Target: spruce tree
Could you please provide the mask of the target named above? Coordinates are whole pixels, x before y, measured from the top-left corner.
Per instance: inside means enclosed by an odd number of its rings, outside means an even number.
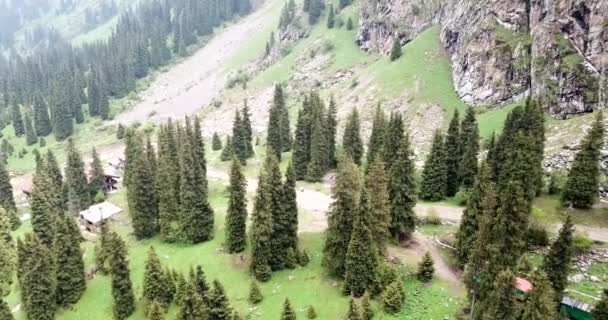
[[[367,291],[374,292],[378,285],[377,273],[379,257],[370,228],[372,220],[373,208],[371,207],[370,198],[367,190],[364,187],[361,192],[360,200],[360,204],[356,214],[352,231],[352,235],[348,245],[345,264],[345,272],[344,291],[347,293],[356,297],[360,297]]]
[[[72,140],[70,140],[68,144],[67,164],[65,169],[66,185],[68,192],[68,201],[69,211],[74,214],[79,212],[88,208],[91,203],[91,198],[89,190],[83,162],[80,154],[76,148]]]
[[[47,106],[41,96],[37,96],[34,101],[33,112],[34,110],[34,123],[37,135],[40,137],[44,137],[48,135],[52,132],[52,128]]]
[[[445,140],[446,163],[447,175],[446,197],[452,197],[457,193],[460,186],[460,165],[462,157],[461,151],[462,149],[462,143],[460,133],[460,118],[457,108],[449,125],[449,126]]]
[[[296,314],[292,307],[290,302],[288,298],[286,298],[283,304],[283,312],[282,310],[281,320],[296,320]]]
[[[149,312],[148,313],[148,319],[153,320],[165,320],[165,316],[163,307],[158,303],[154,302],[151,307]]]
[[[284,131],[284,123],[285,103],[282,86],[276,84],[275,89],[273,102],[270,108],[266,143],[267,141],[268,151],[271,151],[276,158],[280,161],[282,152],[287,141],[287,137],[283,137]]]
[[[574,252],[573,236],[574,230],[574,226],[569,215],[567,215],[562,227],[559,232],[557,239],[553,243],[547,255],[544,260],[543,269],[547,276],[555,293],[555,296],[558,302],[561,301],[563,293],[568,283],[568,277],[571,267],[571,263]]]
[[[182,305],[185,298],[186,293],[188,284],[185,277],[182,273],[178,273],[174,275],[176,286],[175,300],[176,304],[181,306]]]
[[[5,213],[9,218],[11,225],[11,227],[14,231],[20,224],[20,222],[16,215],[17,210],[16,205],[14,198],[13,190],[12,186],[10,182],[10,177],[6,165],[3,161],[0,161],[0,206],[5,209]]]
[[[211,289],[208,283],[207,283],[205,274],[201,266],[197,264],[195,271],[191,268],[190,279],[193,284],[194,284],[196,291],[201,297],[206,304],[207,299]]]
[[[494,192],[490,172],[488,165],[484,162],[480,168],[476,178],[474,186],[470,194],[466,204],[456,237],[457,241],[456,244],[458,259],[461,266],[465,265],[467,261],[478,233],[480,216],[483,214],[483,201],[488,196],[488,192]]]
[[[0,297],[7,295],[10,293],[16,269],[16,250],[14,242],[11,235],[11,226],[9,218],[7,215],[5,210],[0,209]]]
[[[310,319],[315,319],[317,318],[317,314],[314,307],[311,305],[309,305],[307,309],[307,318]]]
[[[265,282],[269,280],[271,276],[270,258],[271,260],[272,250],[270,241],[273,234],[273,218],[271,205],[273,194],[270,184],[271,174],[270,170],[277,167],[277,161],[273,153],[269,153],[259,177],[258,182],[258,187],[256,193],[252,218],[252,224],[250,233],[251,253],[250,271],[255,278],[260,281]]]
[[[68,211],[68,192],[66,184],[63,179],[62,173],[56,158],[52,151],[51,150],[47,151],[45,165],[45,169],[52,182],[55,187],[54,193],[60,200],[60,208],[64,211]]]
[[[4,301],[4,300],[0,295],[0,319],[7,320],[14,320],[14,318],[8,304]]]
[[[372,320],[374,316],[374,312],[373,312],[371,304],[371,300],[369,292],[366,292],[361,300],[361,316],[362,320]]]
[[[56,294],[56,300],[58,305],[64,307],[77,303],[80,298],[86,289],[85,268],[82,253],[80,246],[80,232],[74,233],[69,231],[74,229],[78,230],[74,220],[70,217],[67,216],[58,218],[58,224],[56,240],[55,244],[57,253],[56,260],[57,273]]]
[[[375,114],[372,125],[372,129],[371,134],[369,140],[367,151],[367,163],[369,167],[375,159],[382,154],[384,146],[384,142],[386,134],[387,128],[387,123],[386,116],[381,106],[378,104]]]
[[[416,192],[415,168],[410,145],[409,135],[404,135],[399,145],[399,149],[390,171],[389,192],[391,219],[390,230],[391,234],[396,240],[401,241],[409,238],[415,229],[416,218],[414,210],[417,201]]]
[[[428,282],[432,280],[435,269],[434,268],[434,263],[431,256],[429,252],[427,251],[418,265],[418,271],[417,276],[420,281],[424,282]]]
[[[337,163],[336,152],[336,145],[337,123],[337,106],[334,98],[332,94],[330,101],[329,106],[327,110],[326,121],[326,126],[325,133],[326,131],[327,153],[327,162],[328,168],[332,169],[336,168]]]
[[[101,161],[97,152],[94,147],[91,154],[92,158],[92,162],[90,164],[89,186],[90,194],[91,198],[93,198],[100,192],[105,192],[105,175],[103,167]]]
[[[363,144],[360,133],[360,124],[359,117],[357,109],[354,109],[349,116],[346,124],[342,144],[343,142],[344,153],[348,156],[352,158],[356,165],[360,165],[363,152]]]
[[[115,233],[111,232],[108,237],[111,244],[111,250],[109,254],[110,270],[112,281],[113,313],[115,319],[120,320],[128,318],[135,310],[135,298],[130,277],[130,273],[128,261],[128,256],[126,245],[122,239]]]
[[[545,273],[541,271],[536,271],[532,276],[532,280],[533,286],[532,290],[528,292],[526,301],[523,307],[523,311],[520,320],[545,320],[558,319],[558,304],[555,297],[555,293],[551,286],[551,282]]]
[[[389,191],[389,179],[384,167],[384,163],[379,159],[372,157],[372,162],[368,165],[368,173],[366,177],[365,184],[370,196],[370,204],[372,211],[369,227],[371,231],[374,240],[375,246],[381,254],[385,251],[387,242],[391,239],[390,229],[392,220]]]
[[[25,261],[22,270],[25,271],[21,274],[22,302],[22,307],[29,319],[51,320],[55,318],[56,303],[55,294],[55,267],[52,259],[48,259],[51,257],[51,250],[39,239],[35,235],[26,240],[25,244],[28,255],[24,257]]]
[[[245,250],[247,237],[246,234],[247,207],[246,189],[247,183],[241,167],[240,162],[235,159],[231,167],[229,192],[228,207],[226,217],[226,230],[225,228],[226,236],[225,245],[228,253],[239,253]]]
[[[447,174],[445,160],[445,151],[443,141],[443,137],[440,131],[436,131],[434,135],[433,141],[430,152],[425,162],[423,171],[420,189],[421,198],[430,201],[437,201],[441,200],[445,197],[447,184]]]
[[[325,120],[320,112],[322,110],[318,110],[313,116],[311,131],[310,152],[310,161],[308,164],[307,169],[306,180],[312,182],[320,182],[325,174],[328,167],[328,152],[329,154],[327,135],[327,125]]]
[[[251,121],[250,117],[249,108],[246,100],[245,99],[244,104],[242,111],[242,129],[244,133],[245,141],[248,151],[248,158],[254,156],[255,152],[252,144],[253,138],[253,130]]]
[[[20,108],[20,107],[16,101],[12,103],[10,113],[11,111],[11,120],[15,134],[15,136],[19,137],[25,134],[25,129]]]
[[[496,319],[513,320],[517,319],[515,290],[515,276],[511,270],[507,269],[498,274],[498,276],[494,282],[492,291],[487,299],[483,300],[476,306],[475,315],[475,319],[491,320]]]
[[[187,290],[183,301],[180,309],[177,314],[176,319],[179,320],[191,320],[208,319],[208,311],[200,295],[197,291],[193,283],[189,283],[187,286]]]
[[[350,157],[343,157],[339,163],[335,183],[332,187],[332,197],[334,201],[331,206],[328,216],[328,227],[326,233],[326,238],[323,250],[323,255],[322,264],[330,274],[340,277],[344,277],[346,270],[346,259],[349,243],[352,236],[353,224],[358,206],[361,184],[357,166]]]
[[[164,307],[169,306],[166,302],[166,292],[167,288],[163,285],[165,276],[158,256],[152,246],[148,252],[148,256],[145,265],[143,284],[143,295],[144,303],[147,309],[155,302],[159,303]]]
[[[383,159],[386,165],[387,170],[391,170],[393,163],[397,157],[397,154],[400,149],[404,136],[403,120],[401,115],[397,113],[392,113],[388,122],[384,142],[384,148],[382,153]]]
[[[222,285],[218,280],[214,280],[213,284],[213,288],[209,295],[209,309],[208,320],[230,320],[232,315],[232,309],[229,302],[228,298]]]
[[[392,47],[390,53],[390,60],[393,61],[394,61],[400,58],[402,54],[402,48],[401,43],[399,38],[394,38],[393,41]]]
[[[599,161],[604,138],[604,128],[603,113],[599,111],[593,124],[582,143],[581,149],[576,155],[571,168],[568,174],[568,178],[562,194],[562,203],[569,204],[576,208],[586,209],[591,208],[598,196],[599,170]]]
[[[100,232],[99,241],[95,247],[95,263],[97,268],[100,273],[104,275],[108,273],[109,269],[111,248],[113,244],[111,241],[109,230],[108,223],[105,219],[100,224]]]
[[[350,31],[351,30],[353,30],[354,26],[354,25],[353,21],[351,17],[349,17],[346,24],[346,29]]]
[[[359,306],[353,298],[350,298],[349,303],[349,308],[344,318],[344,320],[362,320],[361,312]]]
[[[230,161],[234,155],[234,149],[232,140],[231,136],[227,136],[226,141],[223,148],[221,153],[220,156],[221,161],[225,162],[226,161]]]
[[[213,151],[217,151],[222,149],[222,144],[221,140],[219,136],[216,132],[213,133],[212,142],[212,149]]]
[[[397,314],[401,309],[404,299],[403,291],[401,283],[398,281],[393,281],[384,291],[382,295],[382,303],[384,311],[389,314]]]
[[[600,320],[608,319],[608,289],[603,289],[602,297],[601,299],[596,305],[592,311],[592,313],[593,319]]]
[[[281,172],[278,163],[271,157],[268,161],[268,166],[265,167],[267,173],[266,188],[269,192],[269,206],[272,216],[272,235],[270,239],[270,247],[271,253],[269,263],[273,271],[284,269],[289,246],[292,242],[291,236],[291,218],[284,209],[283,198],[283,186]]]
[[[459,179],[463,188],[468,189],[472,188],[474,183],[474,178],[478,170],[479,137],[479,131],[473,108],[469,107],[465,113],[465,117],[462,122],[461,129],[462,153],[462,157],[459,168]]]
[[[296,180],[295,171],[292,163],[290,163],[285,174],[285,181],[282,187],[282,208],[285,215],[285,219],[284,238],[283,245],[287,250],[291,250],[294,254],[298,247],[298,208],[296,188]]]
[[[244,129],[242,119],[239,111],[236,109],[235,115],[235,119],[233,123],[232,139],[233,149],[234,154],[244,165],[249,155],[249,150],[247,140],[246,132]]]
[[[158,139],[159,141],[158,164],[158,168],[156,176],[156,190],[158,198],[158,217],[160,233],[162,240],[168,242],[174,242],[180,239],[179,200],[179,175],[180,173],[178,152],[172,122],[161,128]]]
[[[125,182],[127,182],[127,198],[135,236],[139,239],[149,238],[155,235],[158,229],[158,212],[157,197],[152,173],[149,164],[148,159],[143,151],[143,147],[141,137],[135,135],[131,140],[133,151],[131,155],[127,154],[127,169],[128,175],[125,173]]]
[[[329,11],[327,21],[327,28],[331,29],[334,27],[335,23],[335,14],[333,4],[329,4]]]
[[[305,97],[302,109],[299,110],[296,126],[295,137],[293,149],[293,155],[292,160],[294,164],[294,169],[298,180],[302,180],[306,177],[308,170],[308,164],[310,160],[311,134],[311,124],[312,118],[310,103],[307,96]]]
[[[30,146],[37,143],[38,141],[38,137],[34,128],[33,121],[32,123],[32,119],[28,114],[27,116],[26,114],[24,124],[25,122],[26,146]]]
[[[32,220],[31,220],[32,228],[38,239],[50,249],[54,248],[57,224],[61,214],[61,200],[53,190],[54,186],[45,171],[41,170],[41,172],[36,172],[33,179],[33,189],[30,200]]]
[[[250,288],[248,298],[249,303],[255,305],[259,303],[263,300],[263,297],[260,289],[256,281],[252,280]]]

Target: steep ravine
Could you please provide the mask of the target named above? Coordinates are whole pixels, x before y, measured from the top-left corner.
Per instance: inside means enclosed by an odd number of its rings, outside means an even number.
[[[608,73],[608,0],[515,0],[511,1],[493,0],[484,1],[472,0],[362,0],[358,42],[362,48],[387,53],[391,48],[393,39],[399,39],[402,44],[410,41],[423,30],[434,24],[441,24],[441,41],[453,63],[453,77],[456,90],[465,103],[475,105],[502,105],[531,94],[542,98],[549,111],[558,118],[566,118],[572,115],[589,112],[608,104],[606,77]]]

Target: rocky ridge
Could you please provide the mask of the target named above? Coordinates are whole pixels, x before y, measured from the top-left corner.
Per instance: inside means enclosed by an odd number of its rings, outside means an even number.
[[[608,0],[515,0],[511,1],[491,0],[485,1],[469,0],[362,0],[357,42],[364,49],[388,53],[395,38],[403,44],[407,43],[432,24],[441,24],[441,41],[453,64],[453,77],[456,91],[465,102],[472,105],[502,105],[531,94],[542,98],[549,111],[558,118],[589,112],[597,108],[605,107],[608,103]]]

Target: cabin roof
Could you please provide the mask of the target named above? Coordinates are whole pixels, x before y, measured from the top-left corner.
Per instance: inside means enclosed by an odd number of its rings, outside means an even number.
[[[570,307],[581,310],[587,312],[591,312],[593,308],[591,305],[581,302],[578,301],[572,298],[565,296],[564,298],[563,296],[561,303],[564,305],[570,306]]]
[[[521,291],[525,293],[529,292],[533,287],[532,283],[529,281],[525,279],[520,277],[516,277],[516,288]]]
[[[108,202],[104,202],[99,204],[94,205],[85,210],[80,212],[79,214],[81,217],[94,224],[112,217],[113,216],[122,212],[123,211],[121,208],[114,205]]]

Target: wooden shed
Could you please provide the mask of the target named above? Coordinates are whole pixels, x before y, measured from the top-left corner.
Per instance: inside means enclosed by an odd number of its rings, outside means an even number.
[[[570,319],[577,320],[593,320],[592,313],[593,307],[588,304],[580,302],[572,298],[568,297],[564,297],[561,302],[560,308],[561,312],[568,315]]]
[[[79,218],[81,226],[87,231],[96,233],[98,232],[102,221],[105,221],[122,212],[122,209],[108,202],[102,202],[104,203],[97,204],[90,207],[86,210],[79,212]]]

